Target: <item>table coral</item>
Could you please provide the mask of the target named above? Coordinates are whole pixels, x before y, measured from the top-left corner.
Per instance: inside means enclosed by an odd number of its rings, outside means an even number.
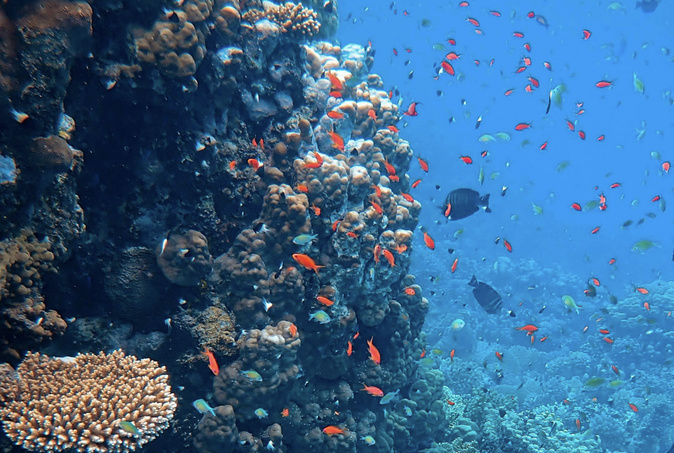
[[[15,444],[29,450],[56,451],[74,450],[81,452],[133,451],[154,439],[167,427],[176,409],[177,401],[171,390],[165,368],[148,359],[139,360],[133,356],[126,356],[120,349],[109,354],[80,354],[75,357],[52,358],[36,353],[29,353],[18,368],[16,380],[4,375],[0,392],[0,411],[5,431]],[[120,422],[130,422],[139,432],[136,436],[121,428]]]

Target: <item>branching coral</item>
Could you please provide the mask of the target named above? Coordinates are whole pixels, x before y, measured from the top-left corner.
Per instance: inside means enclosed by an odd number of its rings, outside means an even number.
[[[320,29],[320,25],[317,14],[311,9],[303,7],[301,3],[296,4],[288,2],[283,5],[278,5],[268,2],[264,2],[264,10],[252,9],[243,14],[243,20],[254,23],[260,20],[265,19],[275,23],[280,26],[283,33],[288,33],[309,38],[316,34]]]
[[[1,414],[6,434],[18,445],[29,450],[54,451],[74,450],[84,452],[132,451],[152,440],[166,428],[176,409],[177,401],[171,390],[165,368],[148,359],[139,360],[133,356],[126,356],[120,349],[110,354],[81,354],[73,358],[53,358],[30,352],[18,368],[15,380],[11,375],[3,375],[0,390]]]

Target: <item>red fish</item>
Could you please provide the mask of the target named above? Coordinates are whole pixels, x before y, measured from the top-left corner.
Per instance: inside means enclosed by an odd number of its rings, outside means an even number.
[[[411,203],[415,202],[414,201],[414,198],[409,194],[402,192],[401,191],[401,196],[407,201]]]
[[[342,97],[342,93],[339,91],[331,91],[329,94],[329,96],[336,98],[340,98]]]
[[[451,51],[453,52],[448,53],[445,58],[450,61],[459,59],[460,58],[460,54],[456,54],[458,53]]]
[[[341,151],[344,151],[344,141],[342,137],[338,134],[334,132],[328,132],[329,135],[333,143],[333,148],[336,148]]]
[[[209,368],[212,372],[214,375],[218,375],[219,371],[219,367],[215,357],[212,351],[211,351],[207,348],[205,348],[204,353],[208,358],[209,362]]]
[[[370,201],[371,204],[377,214],[381,215],[383,214],[383,210],[379,204],[373,201]]]
[[[514,91],[514,89],[509,89],[505,91],[504,96],[508,96],[512,94]]]
[[[418,159],[420,166],[423,171],[427,172],[429,171],[429,167],[427,162],[421,158],[419,157]]]
[[[582,209],[581,205],[578,203],[572,203],[571,207],[575,210],[577,211],[581,211]]]
[[[307,269],[314,270],[317,275],[318,273],[318,269],[326,267],[322,265],[317,265],[312,258],[305,254],[296,253],[292,254],[292,258],[299,264]]]
[[[455,354],[455,349],[452,349],[450,352],[450,362],[453,363],[453,359]]]
[[[316,299],[322,304],[326,306],[332,306],[334,303],[335,302],[323,296],[317,296]]]
[[[498,358],[501,362],[503,358],[503,354],[498,351],[496,351],[495,354],[497,358]]]
[[[413,296],[417,294],[416,293],[414,289],[410,287],[406,287],[403,292],[407,295],[409,296]]]
[[[539,81],[535,78],[531,76],[527,76],[528,80],[531,82],[534,87],[538,88],[539,86]]]
[[[603,141],[605,139],[605,135],[601,135],[595,140],[599,141]]]
[[[515,130],[520,131],[526,130],[527,129],[531,127],[531,123],[520,123],[515,126]]]
[[[455,273],[455,272],[457,268],[458,262],[458,258],[455,258],[455,259],[451,267],[451,273]]]
[[[635,287],[635,291],[645,295],[650,293],[649,292],[648,289],[647,289],[643,287]]]
[[[523,45],[525,49],[529,52],[531,51],[531,47],[529,43],[526,43]]]
[[[590,37],[592,33],[589,30],[585,29],[582,31],[583,35],[583,39],[586,40]]]
[[[364,387],[361,391],[365,391],[369,393],[370,395],[378,397],[383,397],[384,395],[383,391],[379,388],[375,386],[367,386],[363,383]]]
[[[345,430],[338,427],[336,426],[330,425],[323,428],[322,432],[330,436],[336,435],[339,434],[345,434]]]
[[[503,243],[505,247],[508,252],[512,252],[512,245],[505,239],[503,239]]]
[[[247,160],[247,163],[256,171],[261,167],[264,165],[258,161],[258,160],[254,158],[251,158]]]
[[[611,81],[607,81],[603,80],[596,83],[595,86],[599,88],[604,88],[612,86],[612,82]]]
[[[524,326],[516,328],[516,330],[525,331],[526,331],[528,335],[530,335],[534,332],[538,330],[538,327],[534,325],[530,324]]]
[[[420,353],[420,358],[424,358],[426,354],[425,347],[422,351],[421,355]]]
[[[478,21],[476,19],[468,17],[466,20],[476,27],[479,27],[480,25]]]
[[[648,311],[650,311],[650,306],[648,302],[644,302],[644,308]]]
[[[614,340],[608,337],[603,337],[603,339],[606,343],[611,344],[615,343],[614,342]]]
[[[607,329],[599,329],[599,332],[604,335],[606,335],[610,333],[611,332]]]
[[[662,198],[658,195],[654,196],[651,200],[651,202],[656,202],[660,200]]]
[[[327,112],[327,116],[332,119],[341,119],[345,117],[344,113],[334,110],[330,110],[332,111]]]
[[[496,17],[501,17],[501,13],[497,11],[493,10],[490,10],[490,14],[491,14]]]
[[[402,113],[404,114],[402,115],[411,116],[417,116],[418,114],[416,110],[416,106],[420,103],[416,102],[412,102],[408,107],[406,111]]]
[[[586,136],[585,132],[581,130],[578,131],[578,136],[583,140],[585,140]]]
[[[521,32],[516,32],[518,31],[514,32],[513,31],[513,36],[519,38],[523,38],[524,36],[525,35]]]
[[[347,356],[351,356],[353,351],[353,346],[351,341],[347,341]]]
[[[612,365],[612,369],[615,374],[619,376],[620,376],[620,372],[618,368],[614,365]]]
[[[422,179],[417,179],[419,180],[414,181],[411,186],[411,188],[416,188],[422,181]]]
[[[388,125],[390,126],[387,126],[387,129],[394,133],[398,133],[399,131],[399,130],[396,126],[392,125]]]
[[[293,324],[291,324],[289,328],[289,331],[292,337],[293,337],[296,335],[297,335],[298,330],[296,326]]]
[[[377,119],[376,112],[374,109],[369,109],[367,113],[368,116],[376,122]]]
[[[671,165],[669,161],[666,161],[662,163],[662,169],[668,174],[671,167]]]
[[[434,250],[435,246],[434,240],[431,237],[425,230],[423,233],[424,238],[424,242],[427,247],[432,250]]]
[[[468,164],[472,164],[473,162],[472,158],[468,156],[460,156],[460,158],[464,163]]]
[[[327,72],[326,74],[331,83],[332,90],[341,91],[343,87],[342,83],[339,78],[330,72]]]
[[[566,121],[568,129],[571,131],[575,131],[575,126],[571,121],[567,119]]]
[[[591,232],[591,234],[596,234],[600,229],[600,227],[598,226],[594,228]]]
[[[444,60],[441,63],[441,67],[442,67],[444,71],[451,75],[455,75],[455,71],[453,67],[448,61]]]
[[[388,249],[384,249],[382,252],[382,253],[387,261],[389,263],[390,267],[395,267],[395,259],[393,255]]]
[[[374,246],[373,252],[373,256],[375,263],[378,263],[382,252],[382,249],[379,243]]]
[[[522,66],[518,67],[518,69],[514,72],[517,74],[518,74],[526,70],[527,68],[526,64],[525,66]]]
[[[548,62],[544,62],[544,67],[549,70],[551,71],[552,70],[551,68],[551,64]]]
[[[628,403],[629,406],[632,411],[637,412],[639,411],[638,407],[635,405],[631,403]]]
[[[367,341],[368,349],[370,354],[370,358],[375,364],[379,365],[381,362],[381,357],[378,349],[374,346],[373,342],[373,338],[371,338],[371,339]]]
[[[617,183],[612,183],[609,187],[612,189],[616,188],[621,186],[621,184],[616,182]]]

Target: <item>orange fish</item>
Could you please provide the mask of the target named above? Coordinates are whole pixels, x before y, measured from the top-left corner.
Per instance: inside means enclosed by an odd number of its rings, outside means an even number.
[[[383,214],[383,210],[379,204],[373,201],[370,202],[377,214],[381,215]]]
[[[291,324],[289,328],[289,331],[290,333],[293,337],[296,336],[298,331],[296,325],[292,324]]]
[[[284,408],[281,413],[282,417],[288,417],[289,415],[289,410],[288,408]]]
[[[503,354],[498,351],[496,351],[495,354],[497,358],[498,358],[501,362],[503,358]]]
[[[649,294],[649,292],[646,288],[642,287],[635,287],[635,291],[645,295],[645,294]]]
[[[347,356],[351,356],[353,351],[353,346],[351,341],[347,341]]]
[[[383,397],[384,395],[383,391],[379,388],[375,386],[367,386],[363,383],[364,387],[361,391],[365,391],[369,393],[370,395],[378,397]]]
[[[432,250],[436,249],[435,248],[435,244],[434,241],[431,237],[426,231],[423,231],[424,238],[424,242],[427,247]]]
[[[234,170],[235,169],[237,164],[236,161],[231,161],[229,164],[229,166],[230,170]]]
[[[426,354],[425,347],[422,351],[421,355],[420,353],[420,358],[424,358]]]
[[[414,296],[416,293],[414,289],[410,287],[406,287],[403,292],[407,295],[412,296]]]
[[[217,363],[216,359],[212,351],[211,351],[207,348],[206,347],[203,354],[207,356],[209,361],[209,368],[212,372],[214,375],[218,375],[219,371],[219,367]]]
[[[330,436],[331,436],[339,434],[345,434],[345,430],[333,425],[330,425],[323,428],[322,432]]]
[[[355,232],[351,231],[349,231],[345,234],[349,237],[351,238],[355,238],[354,239],[358,237],[358,236]]]
[[[596,83],[595,86],[599,88],[604,88],[612,86],[612,82],[603,80]]]
[[[450,353],[450,362],[453,363],[453,359],[455,354],[455,349],[452,349]]]
[[[394,175],[396,174],[396,170],[395,167],[388,162],[388,159],[385,159],[384,165],[386,170],[389,175]]]
[[[309,191],[308,187],[304,184],[298,184],[296,190],[303,193],[308,193]]]
[[[264,150],[264,139],[261,138],[259,142],[259,145],[262,150]]]
[[[540,342],[543,342],[547,340],[548,338],[548,336],[544,336],[546,337],[542,337],[540,340]]]
[[[538,327],[534,325],[530,324],[524,326],[516,328],[516,330],[524,331],[528,332],[528,335],[530,335],[534,332],[538,330]]]
[[[458,258],[455,258],[455,259],[451,267],[451,273],[455,273],[455,272],[457,268],[458,262]]]
[[[342,81],[341,83],[340,79],[330,72],[327,72],[326,74],[331,82],[331,86],[333,90],[338,90],[338,91],[342,90],[343,86]]]
[[[417,110],[416,112],[416,106],[420,103],[416,102],[412,102],[408,107],[406,111],[402,113],[404,114],[402,115],[411,116],[417,116],[418,114]]]
[[[376,122],[377,118],[376,113],[374,109],[369,109],[367,113],[368,116]]]
[[[417,179],[419,180],[414,181],[411,186],[411,188],[416,188],[422,181],[422,179]]]
[[[334,90],[336,91],[331,91],[329,94],[329,96],[336,98],[340,98],[342,97],[342,93],[339,91],[338,91]]]
[[[396,252],[399,254],[401,254],[405,252],[408,248],[406,244],[397,244],[395,248]]]
[[[382,193],[381,188],[377,185],[372,185],[371,188],[375,190],[375,193],[378,198],[380,198],[382,197]]]
[[[381,248],[380,244],[376,244],[373,249],[373,255],[375,263],[378,263],[382,252],[382,248]]]
[[[632,411],[637,412],[639,411],[638,407],[635,405],[631,403],[628,403],[629,406]]]
[[[515,130],[520,131],[525,130],[531,127],[531,123],[519,123],[515,126]]]
[[[336,148],[341,151],[344,151],[344,141],[342,137],[338,134],[334,132],[330,132],[328,133],[333,143],[333,148]]]
[[[323,296],[317,296],[316,299],[322,304],[326,306],[332,306],[334,303],[335,302]]]
[[[360,334],[358,330],[354,335],[353,338],[354,340],[358,338]]]
[[[318,269],[326,267],[322,265],[317,265],[312,258],[305,254],[296,253],[292,254],[292,258],[299,264],[304,267],[308,269],[313,270],[318,274]]]
[[[464,163],[468,164],[472,164],[473,162],[472,158],[469,156],[460,156],[460,158]]]
[[[580,430],[581,424],[581,423],[580,419],[576,419],[575,424],[576,422],[577,429]]]
[[[612,365],[612,369],[615,374],[619,376],[620,376],[620,372],[618,368],[614,365]]]
[[[394,133],[398,133],[399,131],[399,130],[396,126],[392,125],[388,125],[390,126],[387,126],[387,129]]]
[[[429,170],[429,167],[427,162],[421,158],[419,156],[418,161],[422,170],[426,172],[430,171]]]
[[[334,110],[332,110],[327,113],[327,116],[332,119],[341,119],[345,117],[344,113]]]
[[[599,332],[605,335],[610,333],[611,332],[607,329],[599,329]]]
[[[306,163],[302,166],[305,168],[313,169],[321,167],[321,164],[317,162],[310,162]]]
[[[379,351],[374,345],[373,342],[373,336],[371,339],[367,341],[369,351],[370,355],[370,359],[376,364],[378,365],[381,363],[381,359]]]
[[[401,191],[401,196],[407,201],[411,203],[415,202],[414,201],[414,198],[409,194],[402,192]]]
[[[316,204],[312,204],[311,207],[313,211],[316,216],[320,216],[321,212],[321,208],[316,206],[314,205]]]
[[[441,66],[443,70],[447,73],[451,75],[455,75],[455,70],[454,68],[448,61],[444,60],[441,62]]]
[[[395,259],[393,255],[389,250],[385,249],[384,249],[382,253],[387,261],[389,263],[390,267],[395,267]]]
[[[451,51],[453,52],[448,53],[445,58],[450,61],[459,59],[460,57],[460,55],[455,52]]]
[[[582,211],[582,208],[580,204],[578,203],[572,203],[571,207],[575,210],[578,211]]]
[[[512,252],[512,245],[505,239],[503,239],[503,243],[505,247],[508,252]]]
[[[608,337],[603,337],[603,340],[609,344],[613,344],[614,342],[614,340]]]
[[[669,161],[666,161],[662,163],[662,169],[668,174],[671,167],[671,165]]]
[[[446,208],[444,212],[444,216],[448,218],[451,212],[451,207],[452,209],[451,203],[448,203]]]
[[[448,404],[448,405],[453,406],[456,404],[456,403],[448,399],[446,400]]]
[[[247,160],[247,163],[256,171],[261,167],[264,165],[258,161],[258,160],[254,158],[251,158]]]
[[[650,306],[648,302],[645,302],[644,304],[644,308],[648,311],[650,311]]]
[[[332,231],[335,232],[338,226],[341,222],[341,221],[342,220],[338,219],[334,221],[332,225]]]

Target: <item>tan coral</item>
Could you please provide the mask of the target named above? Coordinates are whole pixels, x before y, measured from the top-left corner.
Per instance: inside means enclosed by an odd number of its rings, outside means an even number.
[[[243,14],[242,19],[248,22],[254,23],[260,20],[266,19],[279,25],[283,33],[288,33],[304,37],[309,38],[317,34],[320,29],[320,23],[318,20],[318,15],[311,9],[303,7],[302,3],[295,4],[288,2],[283,5],[276,5],[269,2],[264,2],[264,10],[252,9]]]
[[[6,374],[0,377],[0,393],[1,413],[5,432],[15,444],[29,450],[95,452],[124,452],[133,451],[157,437],[166,428],[176,409],[177,401],[171,390],[165,368],[148,359],[140,360],[133,356],[128,356],[118,349],[110,354],[81,354],[76,357],[53,358],[37,353],[29,353],[17,370],[17,380]],[[119,426],[123,421],[132,423],[140,434],[134,435]]]

